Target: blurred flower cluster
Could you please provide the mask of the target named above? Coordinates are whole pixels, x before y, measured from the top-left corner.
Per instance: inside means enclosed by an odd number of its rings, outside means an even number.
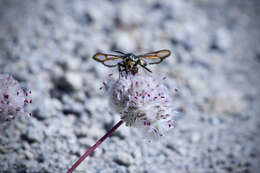
[[[165,135],[169,130],[173,128],[173,117],[175,113],[172,107],[172,100],[170,96],[167,88],[163,85],[163,81],[156,80],[151,76],[147,74],[139,74],[133,75],[129,74],[122,77],[115,82],[109,89],[110,97],[111,102],[117,112],[119,112],[122,120],[126,123],[126,126],[131,126],[136,127],[140,129],[144,135],[144,138],[149,140],[158,138]]]
[[[32,101],[29,97],[31,93],[31,91],[27,92],[21,88],[18,82],[9,75],[3,74],[5,75],[0,75],[0,122],[3,122],[8,121],[13,119],[18,115],[22,113],[24,113],[24,106],[33,102]],[[31,112],[29,115],[31,116]]]

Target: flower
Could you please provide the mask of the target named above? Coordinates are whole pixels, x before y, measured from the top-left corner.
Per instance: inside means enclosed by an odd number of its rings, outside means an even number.
[[[135,75],[129,74],[119,79],[111,86],[109,90],[110,96],[110,100],[114,106],[115,110],[120,113],[121,119],[125,122],[126,126],[131,126],[139,128],[143,132],[146,139],[152,139],[157,138],[166,134],[169,130],[173,128],[173,121],[174,111],[172,107],[172,101],[167,88],[163,85],[161,81],[156,80],[147,74],[137,74]]]
[[[3,122],[8,121],[13,119],[18,115],[24,112],[24,106],[27,104],[33,103],[31,99],[29,99],[29,94],[30,96],[31,92],[30,90],[28,93],[23,90],[20,86],[18,82],[12,78],[12,76],[4,74],[5,75],[0,75],[0,122]],[[31,116],[31,112],[29,115]]]
[[[110,86],[107,82],[103,82],[104,86],[100,87],[100,90],[104,88],[110,95],[110,100],[115,109],[119,112],[121,116],[121,120],[114,126],[74,163],[67,173],[72,173],[84,160],[87,157],[104,141],[119,127],[125,122],[126,126],[131,126],[139,128],[144,134],[144,139],[148,139],[148,141],[162,136],[166,134],[169,130],[173,128],[173,116],[175,111],[173,110],[171,105],[172,101],[167,88],[161,82],[154,79],[149,75],[145,74],[141,74],[137,73],[135,75],[128,73],[121,77],[114,83]],[[167,79],[164,76],[163,80]],[[175,90],[177,93],[177,88]],[[109,75],[110,77],[113,75]]]

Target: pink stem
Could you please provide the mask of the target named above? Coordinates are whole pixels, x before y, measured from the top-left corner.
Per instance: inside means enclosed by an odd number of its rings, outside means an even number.
[[[95,145],[94,145],[84,154],[79,158],[67,172],[68,173],[72,173],[79,165],[82,161],[96,149],[101,143],[115,131],[123,122],[121,119],[115,126],[111,129],[101,138],[97,141]]]

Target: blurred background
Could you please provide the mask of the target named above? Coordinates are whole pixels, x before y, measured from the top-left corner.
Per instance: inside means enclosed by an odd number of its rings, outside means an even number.
[[[170,89],[179,88],[179,94],[174,96],[173,107],[180,112],[175,129],[166,137],[148,144],[142,141],[142,135],[135,129],[123,126],[110,138],[103,143],[90,157],[86,159],[76,172],[121,173],[166,173],[213,172],[255,173],[260,171],[260,120],[260,90],[260,33],[260,2],[256,0],[247,1],[239,0],[161,0],[128,0],[55,0],[0,0],[0,73],[8,73],[33,91],[33,117],[20,116],[14,121],[0,124],[0,173],[16,172],[23,173],[44,173],[65,172],[88,148],[121,118],[111,111],[107,96],[99,88],[112,72],[114,80],[118,78],[117,69],[108,68],[93,60],[92,56],[98,51],[110,54],[114,50],[139,54],[162,49],[170,49],[173,54],[162,63],[150,67],[155,78],[168,77],[164,84]]]

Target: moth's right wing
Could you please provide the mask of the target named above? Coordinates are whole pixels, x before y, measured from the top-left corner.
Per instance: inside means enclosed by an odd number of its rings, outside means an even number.
[[[118,64],[119,63],[121,62],[123,57],[118,55],[108,54],[100,53],[96,53],[93,57],[93,59],[104,64],[105,66],[110,67],[116,67]]]
[[[161,50],[153,52],[148,53],[141,55],[140,55],[137,57],[143,58],[148,61],[150,65],[153,64],[158,64],[162,62],[165,58],[171,55],[171,51],[169,50],[168,50],[164,49],[166,50]]]

